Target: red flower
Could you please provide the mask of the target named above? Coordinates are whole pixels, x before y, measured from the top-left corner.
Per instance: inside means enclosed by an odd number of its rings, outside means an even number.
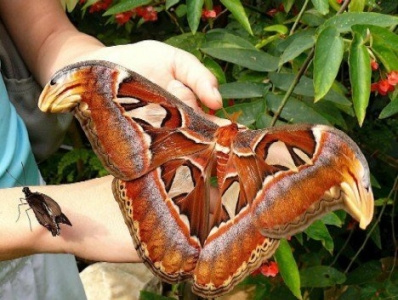
[[[270,262],[265,263],[252,273],[252,275],[262,274],[267,277],[275,277],[279,272],[278,264],[274,261],[270,261]]]
[[[277,263],[273,261],[272,261],[268,263],[270,264],[263,264],[260,268],[261,273],[265,276],[268,277],[274,277],[279,273],[279,269]]]
[[[214,8],[210,10],[204,9],[202,10],[202,14],[201,16],[203,20],[209,19],[213,19],[217,17],[216,16],[220,14],[222,9],[220,5],[217,5],[213,7]]]
[[[99,1],[98,1],[92,5],[91,6],[89,12],[91,13],[98,12],[104,10],[105,10],[111,5],[113,0],[101,0]]]
[[[344,1],[342,0],[336,0],[337,3],[340,4]]]
[[[384,79],[384,80],[379,81],[378,87],[378,91],[381,95],[385,95],[389,92],[394,91],[394,86],[390,84],[388,79]]]
[[[371,91],[376,91],[380,94],[383,95],[387,95],[387,93],[394,91],[394,86],[390,84],[388,79],[383,79],[376,83],[373,83],[371,86]]]
[[[374,83],[372,83],[371,86],[371,91],[374,92],[378,91],[378,82]]]
[[[389,84],[394,86],[398,84],[398,71],[392,71],[387,75],[387,79]]]
[[[204,9],[202,12],[202,18],[207,19],[214,18],[216,17],[216,13],[215,10],[210,10]]]
[[[133,10],[137,15],[141,17],[146,21],[156,21],[157,19],[157,13],[154,9],[153,6],[148,6],[146,7],[138,7]]]
[[[129,11],[127,12],[119,13],[115,15],[115,20],[119,25],[123,25],[129,21],[133,13],[134,12]]]
[[[371,63],[371,67],[373,71],[377,70],[379,68],[379,64],[374,60],[372,60]]]

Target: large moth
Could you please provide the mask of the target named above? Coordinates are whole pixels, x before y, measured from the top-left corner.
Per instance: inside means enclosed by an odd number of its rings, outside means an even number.
[[[88,61],[69,66],[56,73],[41,95],[39,106],[45,112],[73,112],[81,124],[95,151],[108,171],[114,176],[113,193],[119,205],[139,255],[151,270],[165,281],[172,283],[190,279],[193,283],[193,292],[204,297],[216,297],[227,292],[272,255],[278,246],[279,239],[290,236],[308,227],[312,222],[331,210],[344,209],[358,220],[361,228],[365,228],[371,220],[373,213],[373,199],[367,162],[356,144],[341,131],[323,125],[298,125],[260,130],[250,130],[232,122],[219,126],[200,115],[175,97],[141,76],[119,65],[102,61]],[[209,198],[210,178],[214,169],[216,171],[219,193],[213,218],[209,219]]]

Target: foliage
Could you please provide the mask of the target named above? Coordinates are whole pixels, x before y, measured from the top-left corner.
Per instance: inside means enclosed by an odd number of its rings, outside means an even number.
[[[134,42],[143,39],[157,39],[190,52],[200,59],[217,77],[224,100],[225,111],[214,112],[205,108],[207,112],[221,116],[225,114],[237,116],[239,122],[251,128],[262,128],[281,124],[302,122],[328,124],[344,130],[358,143],[368,159],[373,177],[373,186],[377,205],[374,220],[365,232],[358,230],[357,224],[341,212],[330,214],[290,240],[275,256],[281,275],[274,278],[265,278],[262,274],[249,277],[241,285],[256,285],[254,299],[289,299],[293,298],[318,299],[330,298],[349,299],[369,299],[392,298],[398,296],[398,274],[396,270],[398,245],[395,230],[398,158],[398,87],[398,51],[397,18],[398,4],[395,0],[382,1],[368,0],[281,0],[267,1],[233,0],[91,0],[85,1],[65,0],[71,18],[78,28],[101,39],[105,44],[112,45]],[[61,156],[55,182],[76,180],[78,172],[68,169],[77,159],[87,165],[89,176],[93,176],[92,171],[101,173],[88,150],[79,149]]]

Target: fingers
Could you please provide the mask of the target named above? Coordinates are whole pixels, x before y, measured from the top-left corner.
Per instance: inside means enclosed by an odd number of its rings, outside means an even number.
[[[208,69],[204,67],[196,57],[184,51],[176,49],[174,60],[174,66],[175,78],[191,88],[192,90],[206,106],[212,109],[218,109],[222,107],[222,99],[217,87],[218,85],[216,78]]]
[[[186,104],[197,110],[199,109],[195,94],[187,87],[179,81],[177,80],[172,80],[168,83],[167,87],[167,91],[171,93]]]

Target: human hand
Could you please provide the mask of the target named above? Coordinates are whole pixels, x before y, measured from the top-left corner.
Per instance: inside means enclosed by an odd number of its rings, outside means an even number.
[[[77,57],[75,61],[90,60],[107,60],[121,65],[136,72],[154,82],[175,95],[193,108],[198,109],[198,106],[195,94],[208,108],[217,109],[222,106],[222,100],[217,88],[217,81],[213,74],[201,64],[197,58],[189,53],[179,49],[160,42],[147,40],[133,44],[110,47],[103,47],[89,52]]]

